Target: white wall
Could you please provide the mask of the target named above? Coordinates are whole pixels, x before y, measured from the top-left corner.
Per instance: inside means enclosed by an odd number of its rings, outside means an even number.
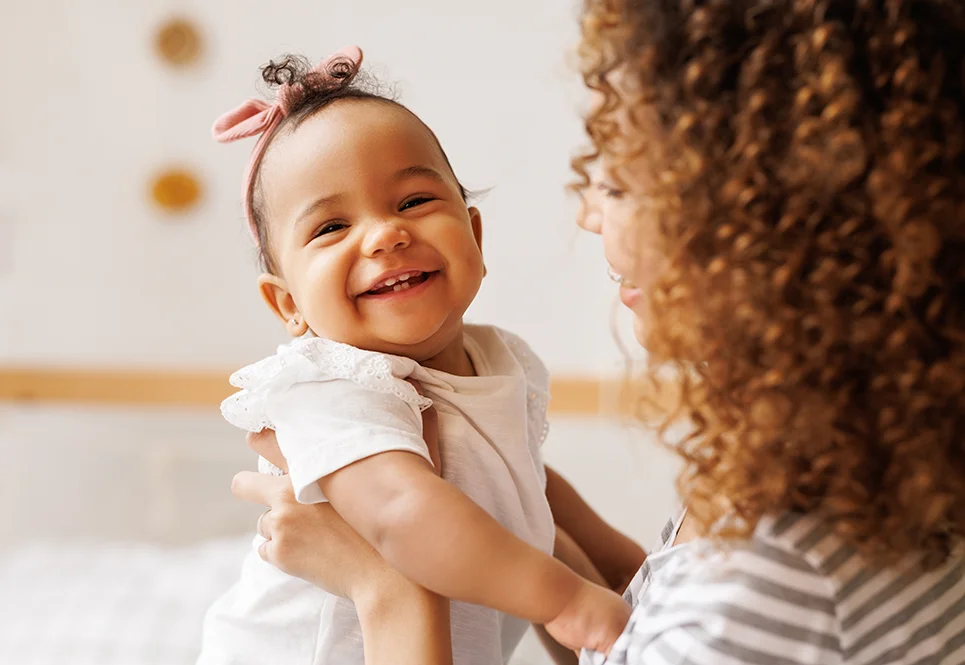
[[[472,189],[494,188],[482,203],[489,276],[470,318],[503,325],[527,337],[555,371],[597,373],[619,364],[605,316],[613,295],[595,239],[579,237],[573,225],[574,207],[562,190],[571,177],[567,160],[583,139],[578,112],[582,93],[569,56],[577,35],[576,10],[570,2],[497,0],[486,2],[355,0],[347,2],[177,2],[165,0],[36,0],[5,4],[0,29],[0,54],[7,63],[0,123],[0,244],[12,247],[0,253],[0,359],[97,363],[235,366],[265,354],[283,335],[256,296],[254,262],[238,203],[240,177],[251,142],[220,147],[209,138],[213,118],[255,92],[259,65],[288,50],[319,58],[348,43],[360,43],[373,70],[398,87],[402,97],[439,134],[461,179]],[[169,219],[149,208],[146,193],[150,174],[171,163],[198,169],[207,187],[205,204],[185,218]],[[205,29],[207,52],[203,64],[187,72],[170,71],[153,54],[152,29],[176,12],[193,18]]]

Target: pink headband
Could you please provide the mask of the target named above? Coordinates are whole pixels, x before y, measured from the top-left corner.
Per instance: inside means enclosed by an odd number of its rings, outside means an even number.
[[[285,83],[279,89],[273,104],[261,99],[250,99],[235,109],[224,114],[215,123],[212,129],[213,138],[218,142],[227,143],[257,135],[260,136],[251,154],[244,177],[243,202],[246,219],[253,239],[258,244],[258,233],[254,223],[252,204],[252,193],[255,173],[274,131],[290,110],[305,94],[304,87],[299,83],[291,84]],[[318,64],[312,72],[342,86],[349,84],[358,72],[362,61],[362,51],[355,45],[336,52]]]

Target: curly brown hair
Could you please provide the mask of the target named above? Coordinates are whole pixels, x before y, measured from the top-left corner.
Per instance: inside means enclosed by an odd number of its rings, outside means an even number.
[[[619,172],[643,174],[623,179],[632,197],[648,202],[639,224],[652,224],[667,262],[650,294],[651,318],[647,346],[654,356],[677,366],[682,398],[679,414],[695,425],[687,439],[674,445],[685,461],[678,488],[704,525],[731,515],[729,535],[748,536],[763,515],[794,509],[825,516],[841,536],[878,561],[922,551],[930,566],[946,559],[965,531],[965,2],[953,0],[586,0],[580,55],[585,82],[602,100],[585,122],[594,149],[574,161],[584,184],[588,164],[601,157]]]

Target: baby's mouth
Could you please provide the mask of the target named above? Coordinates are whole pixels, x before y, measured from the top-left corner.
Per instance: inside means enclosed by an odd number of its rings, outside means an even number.
[[[434,273],[432,272],[412,271],[386,280],[376,285],[371,289],[362,294],[365,295],[381,295],[394,292],[399,292],[407,290],[424,282]]]

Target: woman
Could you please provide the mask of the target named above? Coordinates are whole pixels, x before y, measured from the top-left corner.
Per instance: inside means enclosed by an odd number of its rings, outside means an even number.
[[[674,367],[681,394],[679,416],[694,425],[690,435],[673,446],[686,463],[677,484],[687,509],[630,586],[635,613],[607,663],[713,663],[965,663],[965,562],[960,551],[965,519],[965,260],[965,6],[954,0],[588,0],[583,21],[583,77],[603,101],[586,121],[594,152],[576,163],[579,172],[600,158],[607,166],[608,201],[601,216],[584,220],[586,229],[603,235],[606,258],[623,279],[620,298],[635,313],[637,338],[662,365]],[[376,663],[380,655],[444,664],[448,659],[439,601],[392,575],[355,537],[336,543],[345,528],[333,514],[291,505],[279,480],[241,476],[237,492],[282,512],[265,529],[275,544],[266,555],[285,569],[372,604],[385,625],[365,635]],[[389,599],[395,592],[424,609],[400,638],[392,625],[405,622],[371,586],[383,580]],[[260,453],[274,455],[265,439],[255,443]]]

